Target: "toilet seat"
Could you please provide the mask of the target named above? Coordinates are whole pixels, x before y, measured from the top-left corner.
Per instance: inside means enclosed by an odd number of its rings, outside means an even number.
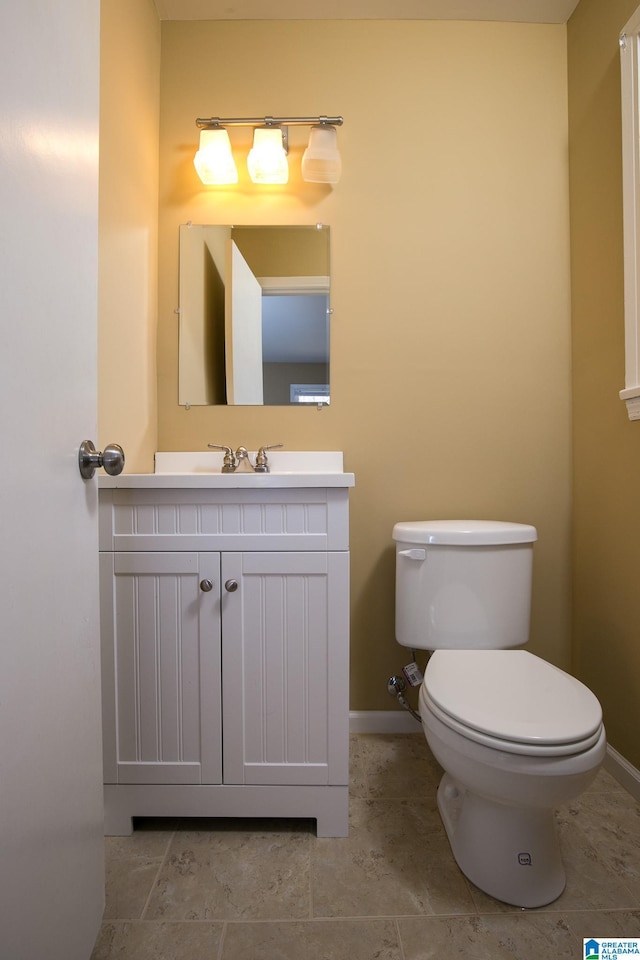
[[[447,725],[469,739],[505,752],[541,756],[559,756],[579,753],[590,748],[601,737],[602,713],[599,702],[592,692],[575,678],[525,650],[438,650],[432,656],[427,666],[420,696],[420,708],[431,712]]]

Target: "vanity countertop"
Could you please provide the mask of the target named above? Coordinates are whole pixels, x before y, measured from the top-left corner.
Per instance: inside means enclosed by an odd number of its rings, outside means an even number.
[[[230,474],[221,473],[223,453],[216,451],[176,452],[158,452],[155,456],[155,472],[149,474],[123,473],[119,476],[99,475],[99,488],[132,488],[173,489],[177,488],[220,489],[266,488],[353,487],[355,483],[354,473],[345,473],[343,467],[343,455],[341,451],[274,451],[268,453],[270,473],[239,472]],[[251,452],[251,461],[255,462],[255,452]]]

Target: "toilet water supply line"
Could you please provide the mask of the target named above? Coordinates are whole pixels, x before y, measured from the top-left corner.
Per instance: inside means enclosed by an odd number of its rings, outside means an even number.
[[[419,713],[412,708],[404,694],[407,687],[407,680],[412,687],[419,686],[423,679],[423,675],[417,665],[415,651],[411,650],[413,661],[402,669],[404,676],[394,675],[389,678],[387,685],[387,690],[390,695],[395,697],[402,707],[409,712],[417,721],[421,723],[421,717]]]

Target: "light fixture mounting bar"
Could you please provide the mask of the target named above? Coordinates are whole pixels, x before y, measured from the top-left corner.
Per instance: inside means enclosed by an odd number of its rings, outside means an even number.
[[[276,117],[266,116],[257,118],[222,118],[216,117],[196,119],[196,126],[201,129],[213,129],[217,127],[234,126],[254,126],[261,125],[266,126],[321,125],[342,126],[344,117],[330,117],[326,116],[308,117]]]

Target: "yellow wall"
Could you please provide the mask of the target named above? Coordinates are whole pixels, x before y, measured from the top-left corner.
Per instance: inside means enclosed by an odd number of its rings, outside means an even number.
[[[639,0],[582,0],[568,26],[569,79],[574,409],[574,642],[576,669],[602,700],[609,742],[635,766],[640,768],[640,698],[637,691],[640,672],[640,591],[637,584],[640,567],[640,423],[630,422],[617,392],[624,386],[624,342],[619,34]]]
[[[342,449],[357,484],[351,495],[352,591],[352,709],[389,709],[385,678],[408,659],[394,641],[394,557],[390,531],[397,520],[468,516],[522,521],[536,524],[541,539],[536,547],[532,650],[565,667],[570,663],[570,340],[566,66],[566,27],[558,25],[409,21],[235,22],[165,22],[162,27],[159,220],[158,449],[202,449],[210,442],[251,447],[280,440],[290,449]],[[330,409],[180,408],[177,403],[178,225],[189,220],[202,223],[328,223],[332,233],[332,401]],[[197,142],[196,117],[324,114],[343,114],[346,122],[338,135],[345,173],[336,188],[302,183],[297,171],[308,131],[291,127],[291,180],[287,187],[257,188],[242,174],[237,188],[204,188],[191,165]],[[232,133],[240,165],[251,142],[248,131]]]
[[[156,363],[158,138],[160,55],[160,27],[152,0],[101,0],[100,192],[99,216],[99,450],[109,441],[119,442],[125,449],[127,471],[153,470],[153,454],[157,446]]]

